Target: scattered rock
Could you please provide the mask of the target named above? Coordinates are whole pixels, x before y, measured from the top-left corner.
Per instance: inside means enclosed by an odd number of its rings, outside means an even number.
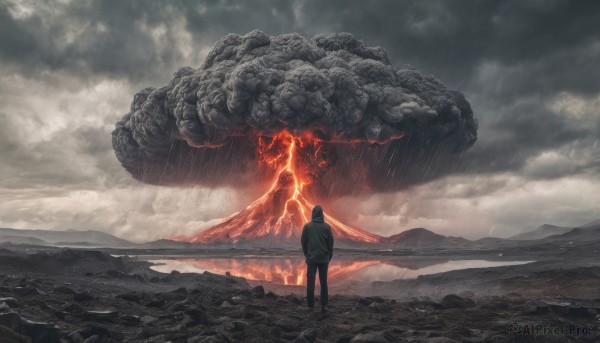
[[[170,327],[166,326],[151,327],[143,328],[138,332],[137,339],[143,339],[160,335],[166,335],[162,340],[155,341],[158,342],[173,341],[180,340],[183,338],[187,338],[187,332],[186,328],[182,325],[178,325]]]
[[[20,334],[25,335],[30,337],[32,343],[50,343],[59,341],[59,329],[56,325],[49,323],[32,321],[23,318],[16,313],[12,312],[0,313],[0,325],[5,327]]]
[[[232,307],[233,305],[227,301],[223,301],[221,305],[221,307],[228,308]]]
[[[22,296],[27,296],[40,294],[40,292],[37,288],[28,286],[23,286],[25,287],[16,287],[13,289],[13,293]]]
[[[269,307],[265,305],[255,304],[250,304],[246,306],[246,308],[259,311],[266,311],[270,308]]]
[[[535,310],[532,311],[526,314],[530,315],[545,315],[549,312],[550,308],[551,307],[547,304],[543,303],[541,304],[536,306]]]
[[[77,330],[68,335],[69,340],[72,342],[77,343],[82,343],[85,339],[83,335],[82,334],[82,330]]]
[[[74,290],[68,287],[64,286],[59,286],[53,289],[55,293],[64,294],[74,294],[75,292]]]
[[[412,301],[408,303],[409,308],[410,308],[418,312],[429,312],[441,309],[445,308],[444,307],[444,306],[436,302],[429,300],[425,301]]]
[[[474,301],[470,299],[466,298],[462,298],[457,295],[453,294],[449,294],[444,297],[441,301],[441,305],[448,309],[453,308],[466,308],[471,306],[474,305]]]
[[[93,324],[94,325],[90,325],[79,331],[83,338],[88,338],[93,336],[97,336],[101,338],[101,339],[105,337],[109,336],[109,330],[105,327]],[[118,340],[119,336],[114,334],[110,336],[115,336],[114,338]]]
[[[474,298],[475,296],[475,294],[471,291],[463,291],[458,294],[458,295],[463,298]]]
[[[284,318],[277,320],[275,323],[276,326],[281,328],[286,331],[292,331],[297,330],[300,324],[298,320],[291,318]]]
[[[293,303],[297,305],[301,305],[302,304],[301,300],[297,297],[295,296],[291,296],[290,301]]]
[[[387,343],[392,342],[393,337],[387,337],[390,336],[383,332],[368,332],[370,333],[365,333],[359,334],[353,337],[350,341],[350,343]]]
[[[336,342],[337,343],[348,343],[352,340],[353,336],[349,335],[343,335],[343,336],[337,339]]]
[[[30,343],[31,339],[28,337],[24,335],[22,335],[4,326],[0,326],[0,342],[5,343]]]
[[[110,310],[92,310],[84,312],[84,319],[91,321],[107,322],[111,322],[115,321],[118,317],[119,316],[119,312],[118,311]]]
[[[22,306],[19,301],[12,297],[0,297],[0,307],[4,306],[3,305],[7,308],[18,308]]]
[[[73,314],[79,314],[83,312],[84,311],[82,307],[80,305],[73,303],[71,303],[63,308],[63,310]]]
[[[228,342],[224,340],[217,337],[211,336],[207,337],[203,335],[198,335],[188,340],[189,343],[224,343]]]
[[[163,299],[155,299],[146,303],[145,306],[147,307],[162,308],[166,303],[167,302]]]
[[[83,341],[82,343],[96,343],[100,342],[100,336],[96,335],[93,335]]]
[[[118,298],[131,302],[140,303],[140,298],[138,294],[134,292],[129,292],[121,294],[120,294],[115,297]]]
[[[372,296],[374,297],[368,297],[364,298],[370,303],[373,302],[382,303],[386,301],[386,300],[382,298],[377,296]]]
[[[285,340],[291,340],[295,339],[297,334],[294,332],[285,332],[281,334],[281,338]]]
[[[208,315],[204,309],[198,308],[194,308],[192,309],[188,309],[188,310],[184,312],[192,319],[194,323],[199,324],[208,324],[212,322],[211,318]]]
[[[384,303],[374,302],[367,306],[375,311],[375,312],[382,313],[390,312],[391,311],[391,307],[388,304]]]
[[[149,315],[145,315],[140,318],[141,323],[145,325],[152,323],[158,320],[158,318]]]
[[[538,306],[539,310],[536,307],[536,311],[544,312],[543,311],[544,308],[548,308],[552,310],[552,312],[562,315],[566,317],[580,318],[589,317],[595,317],[598,313],[598,309],[585,306],[580,306],[569,304],[543,304],[545,305]]]
[[[357,297],[332,295],[332,315],[306,314],[302,297],[289,294],[279,296],[260,287],[251,287],[240,282],[232,284],[225,277],[216,275],[201,276],[190,273],[173,274],[173,281],[167,281],[158,272],[142,270],[139,265],[127,265],[126,269],[91,269],[97,277],[117,271],[116,275],[139,272],[148,280],[156,276],[157,284],[146,283],[140,284],[129,276],[125,279],[94,279],[82,277],[86,269],[59,271],[56,276],[47,274],[41,278],[38,270],[30,272],[13,271],[0,261],[0,268],[8,271],[0,274],[0,326],[0,343],[10,339],[16,343],[30,341],[30,330],[35,327],[59,333],[54,337],[36,338],[38,342],[58,342],[65,343],[138,341],[143,342],[256,342],[287,341],[299,343],[347,342],[398,342],[409,341],[445,343],[452,342],[509,341],[510,337],[497,332],[507,332],[510,318],[524,322],[572,322],[594,328],[600,317],[600,300],[593,297],[577,299],[543,294],[537,298],[524,291],[522,297],[517,298],[504,295],[476,297],[468,292],[447,295],[437,302],[420,294],[411,301],[400,300],[396,302],[378,297]],[[13,294],[16,288],[34,288],[44,295],[27,298]],[[600,341],[600,334],[594,333],[581,337],[583,341]],[[28,322],[25,318],[42,318],[45,323]],[[73,302],[79,292],[90,296]],[[6,315],[16,308],[23,313]],[[88,268],[96,258],[88,256]],[[444,288],[440,285],[436,291],[455,288]],[[492,322],[485,322],[489,318],[497,318]],[[87,262],[79,261],[74,266]]]
[[[265,291],[263,287],[259,285],[252,288],[251,291],[254,296],[258,298],[264,298],[265,296]]]
[[[299,343],[310,342],[314,342],[317,338],[319,334],[317,330],[313,328],[308,328],[300,333],[296,339],[295,342]]]
[[[167,307],[168,312],[169,311],[176,312],[184,311],[188,309],[188,305],[187,307],[185,300],[184,302],[177,302]]]
[[[253,319],[258,318],[262,315],[259,312],[247,306],[245,306],[242,310],[242,317],[246,319]]]
[[[248,324],[242,321],[232,321],[234,322],[226,323],[224,327],[226,331],[231,332],[241,332],[247,329],[248,325]]]
[[[473,335],[472,331],[468,328],[464,326],[460,325],[455,327],[450,331],[450,332],[455,335],[463,337],[472,337]]]
[[[76,301],[82,301],[80,302],[86,301],[90,301],[94,299],[94,297],[86,291],[82,291],[84,292],[77,292],[73,294],[73,299]]]
[[[358,300],[359,304],[366,306],[370,305],[371,304],[371,300],[370,302],[367,298],[361,298]]]
[[[168,293],[175,294],[187,294],[188,292],[187,288],[185,287],[180,287]]]
[[[141,319],[139,316],[135,315],[124,315],[119,318],[119,322],[126,326],[131,327],[139,325],[141,321]]]

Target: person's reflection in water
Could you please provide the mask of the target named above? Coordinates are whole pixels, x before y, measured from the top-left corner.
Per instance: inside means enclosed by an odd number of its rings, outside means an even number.
[[[325,223],[323,210],[320,205],[316,205],[312,211],[312,220],[304,225],[301,238],[302,249],[306,258],[307,268],[307,302],[310,310],[314,309],[314,293],[316,273],[318,269],[321,289],[320,303],[322,312],[326,312],[326,306],[328,302],[327,272],[329,262],[332,258],[334,241],[330,225]]]

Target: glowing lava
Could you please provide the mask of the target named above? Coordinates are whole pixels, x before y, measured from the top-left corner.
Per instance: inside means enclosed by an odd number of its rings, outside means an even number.
[[[277,171],[277,176],[270,188],[266,193],[243,210],[227,218],[220,223],[192,237],[175,237],[174,240],[201,243],[229,242],[236,243],[242,241],[261,239],[276,241],[287,241],[300,238],[303,226],[307,222],[311,220],[311,213],[314,205],[303,196],[302,191],[305,186],[311,183],[312,179],[321,169],[326,167],[328,162],[319,140],[311,136],[294,137],[290,132],[283,132],[273,137],[258,136],[258,153],[260,167],[272,168]],[[326,220],[331,226],[335,239],[367,243],[378,243],[382,241],[382,237],[344,224],[335,218],[326,214]]]
[[[224,274],[228,272],[235,276],[242,277],[248,280],[265,281],[283,285],[304,285],[305,283],[307,270],[305,261],[300,259],[249,259],[244,258],[240,259],[178,259],[177,262],[189,263],[203,270],[209,270],[213,273]],[[328,276],[328,280],[336,282],[340,282],[353,276],[355,272],[369,266],[383,263],[378,260],[357,261],[341,260],[334,260],[329,264]]]

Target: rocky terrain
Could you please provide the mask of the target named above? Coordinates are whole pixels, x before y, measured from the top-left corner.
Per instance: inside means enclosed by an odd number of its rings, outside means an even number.
[[[262,286],[251,286],[243,279],[229,275],[172,273],[164,274],[148,269],[149,263],[125,257],[115,257],[99,251],[79,250],[57,250],[45,251],[0,248],[0,342],[300,342],[569,342],[599,342],[600,299],[596,291],[600,288],[600,271],[593,269],[564,270],[562,275],[529,270],[520,273],[530,276],[538,292],[510,292],[511,289],[524,290],[528,280],[513,277],[510,273],[493,295],[483,292],[466,292],[474,283],[464,283],[461,292],[443,294],[442,288],[432,297],[409,293],[410,289],[471,279],[489,283],[494,273],[482,269],[473,274],[453,272],[445,279],[439,274],[411,281],[386,283],[375,287],[396,287],[405,297],[351,296],[332,295],[328,313],[308,312],[303,296],[265,291]],[[533,330],[563,330],[558,334],[528,334]],[[571,285],[585,285],[587,293],[576,294]]]

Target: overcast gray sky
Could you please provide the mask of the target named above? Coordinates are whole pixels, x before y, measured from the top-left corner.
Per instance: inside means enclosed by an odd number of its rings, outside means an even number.
[[[504,237],[541,224],[576,225],[600,218],[600,24],[600,2],[596,1],[280,1],[16,1],[0,0],[0,227],[103,230],[131,240],[142,241],[191,232],[206,228],[250,203],[258,190],[159,187],[140,184],[121,168],[111,147],[111,130],[128,109],[135,93],[146,86],[163,86],[180,66],[199,67],[213,44],[227,33],[244,34],[258,28],[271,36],[295,31],[308,38],[320,33],[349,32],[371,45],[383,46],[393,65],[411,64],[425,74],[432,74],[452,88],[464,92],[479,122],[478,142],[464,155],[462,171],[400,192],[333,199],[335,215],[349,223],[379,234],[389,235],[414,227],[425,227],[439,233],[473,238],[490,235]]]

